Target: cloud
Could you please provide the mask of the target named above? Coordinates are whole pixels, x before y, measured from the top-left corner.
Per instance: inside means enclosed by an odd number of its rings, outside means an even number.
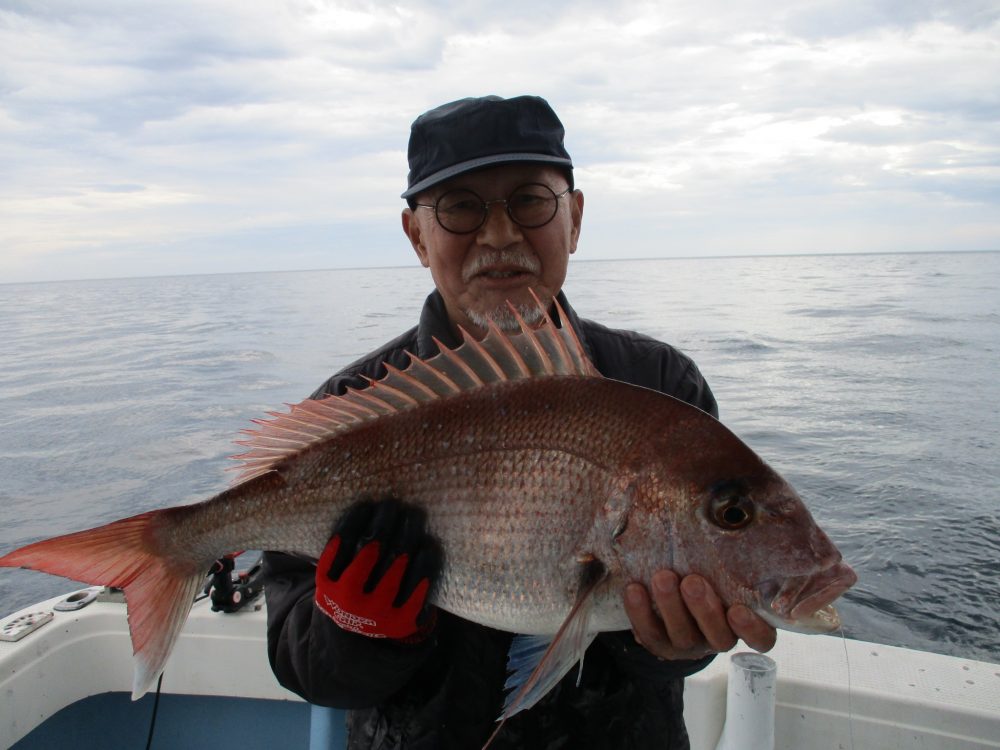
[[[53,278],[65,273],[108,275],[154,273],[176,259],[178,272],[205,272],[236,260],[248,269],[356,265],[367,236],[380,263],[413,262],[398,222],[409,123],[426,108],[466,95],[540,93],[559,111],[587,198],[587,227],[582,247],[594,256],[754,252],[764,247],[804,252],[837,234],[840,249],[903,250],[934,241],[940,249],[1000,248],[1000,56],[996,55],[1000,10],[988,2],[852,2],[775,0],[763,14],[759,3],[671,2],[362,2],[303,0],[173,2],[116,0],[85,4],[7,1],[0,12],[0,42],[6,58],[0,73],[0,247],[0,281]],[[285,252],[266,251],[279,237]],[[677,242],[662,243],[665,225]],[[754,227],[754,237],[728,221]]]

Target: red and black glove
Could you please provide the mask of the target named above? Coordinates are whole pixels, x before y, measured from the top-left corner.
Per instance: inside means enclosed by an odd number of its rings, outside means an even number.
[[[350,507],[338,521],[317,565],[315,601],[319,609],[343,629],[371,637],[410,641],[423,640],[433,627],[436,610],[425,603],[428,593],[440,573],[442,557],[440,545],[426,530],[426,515],[422,508],[391,498],[378,501],[361,501]]]

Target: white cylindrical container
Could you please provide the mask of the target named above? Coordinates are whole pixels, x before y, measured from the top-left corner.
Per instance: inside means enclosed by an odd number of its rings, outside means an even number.
[[[745,652],[732,655],[728,680],[726,718],[722,734],[715,750],[774,750],[774,725],[776,679],[776,664],[773,659],[762,654]]]

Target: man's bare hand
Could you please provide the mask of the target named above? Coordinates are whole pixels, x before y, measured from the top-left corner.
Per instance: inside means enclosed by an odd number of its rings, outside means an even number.
[[[662,659],[697,659],[712,653],[729,651],[740,638],[750,647],[762,652],[770,650],[776,642],[776,631],[744,605],[736,604],[726,610],[711,586],[703,577],[693,574],[681,579],[672,570],[660,570],[652,576],[650,591],[638,583],[628,584],[625,593],[625,610],[630,619],[636,640],[654,655]]]

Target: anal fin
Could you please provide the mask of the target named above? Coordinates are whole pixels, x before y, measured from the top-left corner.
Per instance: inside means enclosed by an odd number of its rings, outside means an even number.
[[[586,650],[598,633],[589,629],[595,589],[606,579],[608,572],[604,564],[592,556],[583,558],[576,601],[554,637],[521,635],[515,637],[508,656],[509,677],[504,688],[509,690],[498,725],[482,750],[488,748],[508,718],[533,706],[566,675],[575,664],[582,663]]]

